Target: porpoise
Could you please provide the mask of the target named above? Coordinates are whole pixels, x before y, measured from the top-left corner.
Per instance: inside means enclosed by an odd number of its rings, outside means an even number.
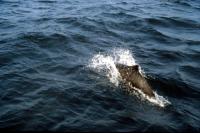
[[[147,80],[139,71],[139,67],[138,65],[128,66],[120,64],[116,64],[116,68],[117,68],[120,74],[122,79],[122,83],[127,87],[130,87],[127,89],[133,89],[133,87],[134,87],[140,90],[145,94],[151,98],[151,97],[155,97],[154,93],[151,86],[150,85]]]

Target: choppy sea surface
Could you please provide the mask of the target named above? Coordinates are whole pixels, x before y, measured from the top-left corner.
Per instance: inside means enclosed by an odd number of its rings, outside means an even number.
[[[151,131],[175,132],[196,131],[200,131],[200,0],[0,0],[0,112],[0,130],[25,131],[41,131],[45,130],[54,131],[140,131],[144,132]],[[121,63],[127,65],[139,64],[142,72],[147,77],[154,91],[157,95],[156,102],[126,92],[120,87],[117,78],[117,74],[116,63]]]

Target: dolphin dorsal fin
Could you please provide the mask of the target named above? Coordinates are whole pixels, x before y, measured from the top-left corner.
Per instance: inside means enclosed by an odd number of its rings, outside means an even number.
[[[129,72],[130,71],[139,72],[139,65],[128,66],[121,64],[116,64],[117,69],[120,71],[125,71]]]
[[[139,71],[139,65],[133,65],[135,66],[131,66],[132,70],[137,71]]]

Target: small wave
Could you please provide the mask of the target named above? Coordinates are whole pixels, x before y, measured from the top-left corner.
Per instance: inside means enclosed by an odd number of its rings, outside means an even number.
[[[175,27],[178,28],[176,27],[189,28],[199,28],[200,26],[198,22],[197,21],[185,18],[173,17],[167,17],[161,16],[163,17],[153,18],[146,18],[145,21],[150,24],[157,26],[171,27]]]
[[[40,0],[37,2],[44,3],[56,3],[58,1],[48,0]]]
[[[108,53],[99,53],[93,56],[91,60],[89,62],[88,67],[101,74],[107,77],[110,81],[112,83],[117,87],[119,86],[121,79],[120,73],[118,71],[115,64],[123,64],[128,66],[132,66],[137,64],[135,59],[131,52],[129,50],[120,48],[114,48]],[[156,105],[159,105],[160,107],[164,107],[168,104],[170,104],[170,102],[166,99],[164,97],[160,96],[155,92],[154,91],[155,97],[156,98],[151,98],[146,95],[140,90],[136,88],[134,88],[132,89],[137,91],[133,91],[133,94],[139,96],[138,94],[140,94],[140,96],[141,100],[145,99]],[[145,76],[145,74],[143,70],[139,66],[139,70],[141,74]]]
[[[65,44],[69,42],[70,38],[66,35],[61,33],[54,33],[48,34],[37,32],[29,32],[31,33],[26,33],[20,34],[20,37],[21,39],[30,41],[34,43],[42,44],[43,45],[47,44],[47,42],[53,44],[51,45],[55,45],[57,41],[58,42],[60,43],[62,42],[66,43]],[[47,46],[50,47],[50,45]]]

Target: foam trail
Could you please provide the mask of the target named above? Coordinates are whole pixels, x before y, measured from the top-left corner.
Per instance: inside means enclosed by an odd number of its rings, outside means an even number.
[[[146,99],[153,104],[157,105],[161,107],[165,107],[165,106],[170,104],[170,102],[162,96],[158,95],[155,91],[153,93],[155,94],[155,98],[150,97],[142,92],[140,89],[133,87],[132,87],[135,91],[130,92],[134,95],[138,96],[141,100],[145,100]]]
[[[137,64],[135,59],[131,52],[129,50],[120,48],[114,48],[109,53],[101,53],[94,55],[92,59],[89,62],[89,63],[88,67],[92,69],[100,74],[107,76],[111,83],[112,83],[116,86],[118,86],[121,79],[120,73],[118,71],[115,65],[116,64],[123,64],[128,66],[132,66]],[[160,96],[155,92],[154,91],[155,97],[156,98],[151,98],[146,95],[140,90],[136,88],[132,88],[137,91],[133,93],[135,94],[136,96],[139,92],[141,100],[143,100],[145,99],[149,101],[154,104],[161,106],[159,107],[164,107],[170,103],[168,100],[161,96]],[[140,66],[139,69],[139,70],[141,74],[145,76],[144,70],[143,72]]]

